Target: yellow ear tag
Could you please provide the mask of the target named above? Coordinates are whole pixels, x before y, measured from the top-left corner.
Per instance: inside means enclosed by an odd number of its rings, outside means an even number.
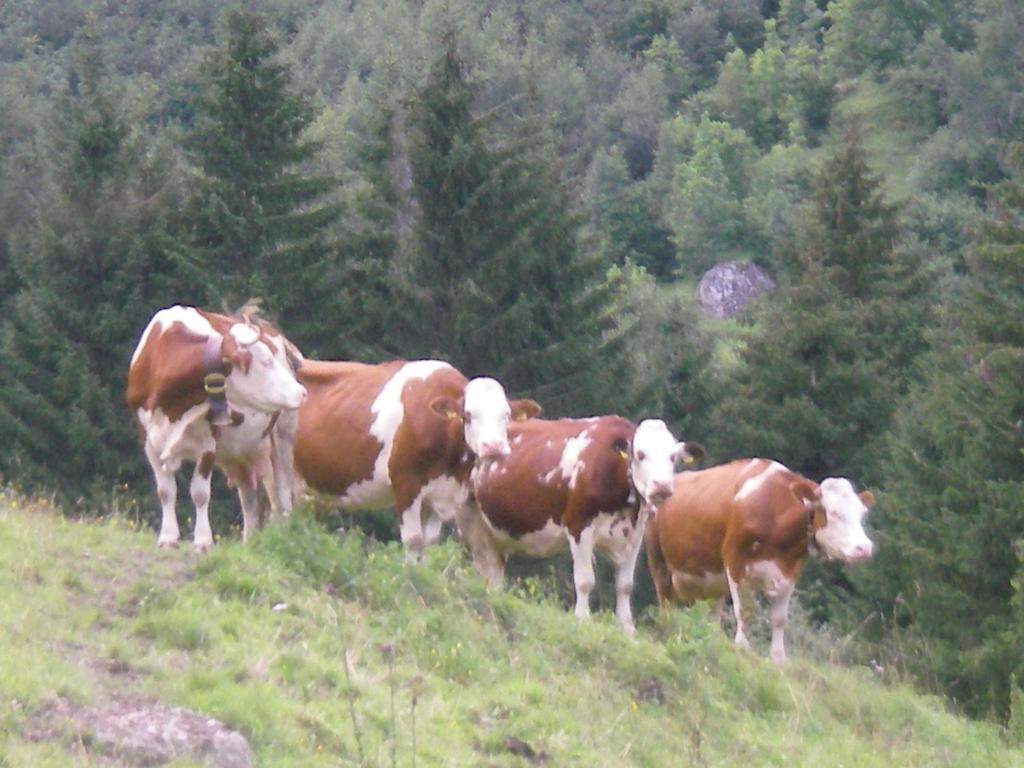
[[[515,415],[515,421],[520,422],[527,420],[527,415],[523,412],[521,412]]]
[[[448,410],[446,413],[447,418],[454,420],[458,417],[458,414],[453,410]]]
[[[620,450],[618,453],[623,459],[628,460],[629,458],[629,454],[624,450]]]
[[[686,464],[690,464],[694,463],[695,460],[693,456],[687,456],[683,458],[683,463]]]

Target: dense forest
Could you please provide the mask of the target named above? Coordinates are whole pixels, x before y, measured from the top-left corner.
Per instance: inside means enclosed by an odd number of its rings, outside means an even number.
[[[768,455],[815,479],[846,475],[879,498],[869,521],[879,554],[858,570],[813,565],[797,596],[810,616],[853,638],[854,659],[947,695],[973,716],[1024,718],[1017,681],[1024,671],[1024,201],[1024,6],[1015,0],[545,0],[208,3],[195,0],[21,0],[0,5],[0,480],[30,493],[52,493],[86,514],[136,497],[152,522],[158,507],[122,394],[127,365],[138,336],[155,308],[178,302],[231,310],[254,297],[309,357],[368,360],[438,355],[470,374],[497,375],[513,395],[537,398],[549,415],[661,415],[677,434],[706,444],[713,460]],[[707,318],[695,302],[695,284],[709,267],[727,261],[754,262],[778,287],[732,319]]]

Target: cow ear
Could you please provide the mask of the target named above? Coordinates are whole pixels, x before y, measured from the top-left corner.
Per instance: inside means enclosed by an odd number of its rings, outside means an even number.
[[[252,359],[252,354],[249,350],[243,349],[236,349],[235,354],[230,358],[232,368],[238,368],[243,374],[247,374],[250,370]]]
[[[704,459],[706,455],[706,449],[699,443],[688,441],[681,444],[682,452],[682,459],[684,463],[689,464]]]
[[[452,420],[461,419],[461,416],[463,408],[461,400],[455,400],[449,397],[438,396],[431,400],[429,407],[436,414],[444,418]]]
[[[630,448],[628,440],[620,437],[613,442],[612,447],[624,460],[629,460],[629,448]]]
[[[528,419],[537,417],[542,413],[542,408],[538,403],[531,399],[518,399],[510,402],[513,419],[516,421],[524,421]]]
[[[866,490],[859,493],[858,496],[864,505],[869,509],[873,507],[876,502],[874,494],[870,490]]]
[[[226,374],[232,369],[237,368],[244,374],[248,373],[251,363],[252,357],[249,351],[241,347],[233,334],[229,333],[224,336],[221,348],[221,362]]]
[[[805,479],[801,479],[790,484],[790,491],[795,498],[806,506],[814,503],[820,500],[821,496],[820,486]]]

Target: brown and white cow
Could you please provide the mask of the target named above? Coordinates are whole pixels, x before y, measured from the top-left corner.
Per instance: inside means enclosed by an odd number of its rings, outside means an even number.
[[[749,648],[741,596],[747,586],[762,590],[771,603],[772,637],[770,655],[776,662],[785,662],[784,634],[789,602],[800,573],[811,551],[818,548],[825,556],[853,563],[871,558],[874,546],[863,529],[863,518],[875,499],[869,490],[857,494],[846,478],[828,478],[819,485],[778,463],[764,459],[744,459],[700,471],[679,473],[672,494],[659,508],[646,532],[647,561],[661,605],[673,600],[689,603],[706,598],[724,599],[726,594],[731,595],[736,622],[736,644]]]
[[[677,460],[700,458],[704,449],[694,443],[679,443],[661,420],[646,420],[637,425],[616,415],[586,419],[530,420],[509,427],[512,449],[508,456],[474,469],[473,482],[477,505],[465,509],[458,518],[460,532],[483,576],[494,586],[502,585],[506,560],[511,555],[545,557],[570,549],[573,559],[577,617],[587,617],[590,612],[590,595],[595,583],[593,556],[595,548],[605,553],[616,567],[617,617],[625,632],[634,633],[631,602],[635,565],[642,543],[645,524],[651,507],[669,495]]]
[[[278,509],[289,512],[292,495],[290,475],[271,469],[272,465],[286,467],[288,460],[272,461],[272,455],[291,446],[275,446],[270,434],[280,411],[297,408],[306,397],[305,388],[294,378],[299,353],[270,323],[245,317],[229,317],[186,306],[174,306],[159,310],[146,327],[130,362],[125,400],[136,415],[144,437],[145,453],[154,471],[163,518],[158,543],[162,546],[175,546],[180,536],[175,508],[177,492],[175,474],[185,460],[197,462],[189,490],[196,510],[194,547],[203,552],[213,544],[208,512],[212,468],[218,464],[239,491],[246,536],[257,526],[260,515],[258,488],[272,470]]]
[[[309,393],[307,401],[299,410],[296,434],[281,436],[294,441],[295,472],[314,490],[334,496],[345,509],[377,509],[394,507],[399,521],[401,540],[413,558],[439,538],[443,522],[450,521],[470,499],[469,474],[475,462],[492,460],[509,452],[507,428],[511,420],[539,414],[541,407],[531,400],[508,401],[502,385],[490,377],[469,380],[448,363],[434,360],[391,361],[374,365],[350,362],[306,361],[298,374]]]

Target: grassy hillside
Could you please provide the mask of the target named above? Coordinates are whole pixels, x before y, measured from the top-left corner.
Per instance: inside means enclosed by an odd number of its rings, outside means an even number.
[[[376,544],[355,533],[332,535],[301,515],[263,532],[250,546],[228,541],[203,558],[188,550],[158,551],[151,531],[138,532],[119,520],[88,524],[65,520],[45,505],[0,496],[0,702],[0,766],[122,766],[72,730],[41,733],[33,727],[38,712],[58,699],[74,708],[114,695],[144,696],[209,714],[246,734],[261,766],[716,766],[743,765],[919,766],[1024,765],[1024,755],[1005,746],[994,726],[959,719],[945,710],[941,701],[877,683],[870,671],[794,661],[781,672],[760,656],[736,651],[703,611],[675,611],[647,622],[635,640],[623,637],[607,614],[581,624],[544,595],[488,594],[455,542],[433,549],[423,565],[408,566],[397,546]]]

